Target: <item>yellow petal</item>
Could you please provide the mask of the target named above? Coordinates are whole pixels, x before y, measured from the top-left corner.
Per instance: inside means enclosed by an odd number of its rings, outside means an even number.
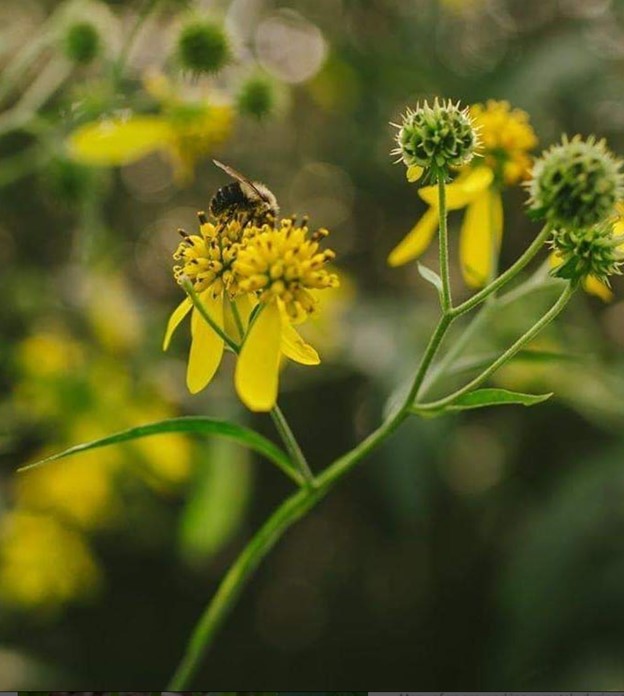
[[[460,259],[463,275],[466,282],[470,287],[478,288],[483,286],[490,280],[494,266],[494,261],[499,249],[502,226],[502,208],[499,194],[486,190],[473,201],[467,208],[460,234]]]
[[[182,302],[174,311],[171,315],[168,322],[163,343],[163,350],[165,351],[168,349],[172,335],[180,323],[188,313],[192,307],[192,301],[187,297]]]
[[[170,126],[159,116],[133,116],[125,120],[116,119],[88,123],[80,127],[69,136],[68,145],[73,158],[85,164],[103,166],[123,165],[136,161],[151,152],[168,146],[172,137]]]
[[[406,177],[409,182],[413,183],[419,180],[422,176],[424,169],[417,165],[412,165],[407,168],[406,173]]]
[[[289,321],[285,320],[283,324],[282,333],[281,351],[287,357],[296,362],[306,365],[316,365],[320,363],[320,359],[318,353],[313,347],[306,343]]]
[[[205,320],[195,307],[191,317],[191,326],[192,340],[187,369],[187,387],[191,393],[197,393],[207,385],[214,375],[221,361],[224,348],[224,341]],[[222,328],[224,323],[223,295],[213,298],[211,290],[206,290],[200,295],[200,299],[209,315],[218,326]]]
[[[588,293],[598,297],[605,302],[611,302],[614,296],[613,293],[603,282],[592,276],[588,276],[583,282],[583,288]]]
[[[556,268],[562,264],[562,260],[560,255],[556,251],[552,251],[548,257],[548,263],[551,268]]]
[[[235,373],[235,387],[242,402],[252,411],[268,411],[275,405],[277,398],[282,326],[281,312],[275,301],[263,307],[249,330],[237,362]]]
[[[488,167],[481,166],[470,170],[462,175],[455,181],[446,185],[446,205],[448,210],[454,210],[462,208],[472,201],[490,186],[493,180],[494,175],[492,170]],[[438,185],[421,188],[419,192],[420,197],[432,207],[438,207]]]
[[[388,258],[388,264],[394,267],[402,265],[421,255],[429,245],[434,234],[438,228],[439,220],[437,210],[432,207],[428,210],[401,242],[393,249]]]

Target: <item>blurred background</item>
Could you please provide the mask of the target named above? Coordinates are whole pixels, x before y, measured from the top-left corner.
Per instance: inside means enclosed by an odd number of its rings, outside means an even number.
[[[328,227],[343,281],[303,332],[324,359],[317,369],[290,364],[283,373],[281,404],[316,471],[375,428],[393,392],[409,379],[438,313],[435,293],[412,265],[389,269],[385,258],[426,209],[401,167],[391,164],[392,122],[420,99],[440,95],[470,104],[501,98],[528,112],[542,149],[565,133],[604,136],[615,153],[624,153],[624,3],[619,0],[363,0],[104,1],[3,0],[0,6],[0,379],[2,383],[0,441],[0,679],[4,689],[164,687],[196,619],[239,550],[291,488],[277,470],[234,444],[168,435],[87,454],[16,476],[17,467],[80,441],[174,415],[203,414],[236,420],[276,439],[268,417],[247,413],[233,394],[231,360],[205,392],[190,397],[184,383],[189,328],[180,328],[168,353],[160,351],[165,322],[182,295],[170,274],[178,227],[196,231],[196,213],[227,180],[209,159],[216,156],[271,187],[285,212],[309,213],[313,225]],[[496,376],[497,386],[557,393],[537,408],[507,407],[430,420],[411,420],[278,545],[243,594],[194,685],[199,688],[332,689],[624,689],[624,285],[616,283],[612,302],[580,294],[563,317],[539,339],[540,358],[515,361]],[[168,128],[169,140],[149,145],[130,138],[119,152],[101,155],[100,166],[88,166],[71,155],[72,133],[104,117],[149,115]],[[553,300],[547,287],[493,313],[479,338],[466,348],[468,356],[502,348]],[[185,71],[175,44],[186,25],[207,18],[226,39],[230,58],[214,76]],[[526,193],[518,186],[505,191],[504,267],[523,250],[538,230],[522,211]],[[457,235],[462,213],[451,214],[455,295],[468,296],[457,267]],[[203,119],[208,104],[223,109],[220,127]],[[435,266],[435,249],[424,260]]]

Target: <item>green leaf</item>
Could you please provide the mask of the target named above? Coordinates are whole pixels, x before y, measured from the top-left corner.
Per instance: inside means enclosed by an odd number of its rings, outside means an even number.
[[[201,416],[189,416],[169,419],[128,429],[109,436],[71,447],[61,452],[34,463],[21,467],[18,471],[22,472],[62,458],[90,450],[133,440],[144,437],[166,433],[184,433],[202,435],[215,435],[233,440],[264,456],[278,466],[281,470],[298,483],[301,483],[301,478],[284,452],[269,440],[252,430],[234,423]]]
[[[419,405],[414,405],[411,410],[418,415],[438,416],[448,412],[453,412],[500,405],[515,405],[532,406],[549,399],[553,393],[535,395],[495,388],[485,388],[476,390],[460,396],[453,402],[437,409],[419,409]]]
[[[417,265],[419,273],[424,279],[430,283],[437,289],[438,293],[442,293],[442,281],[439,275],[434,271],[423,264],[419,263]]]

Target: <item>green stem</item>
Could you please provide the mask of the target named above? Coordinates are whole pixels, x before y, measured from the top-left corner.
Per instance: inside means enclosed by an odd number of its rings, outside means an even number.
[[[241,316],[235,301],[228,299],[230,306],[237,328],[241,342],[242,342],[245,336],[245,331]]]
[[[0,135],[23,128],[28,128],[30,121],[36,118],[36,113],[55,93],[72,72],[73,68],[72,64],[64,58],[60,57],[49,62],[41,71],[37,77],[15,105],[0,115]]]
[[[550,226],[545,226],[517,261],[487,286],[464,302],[450,310],[453,317],[459,317],[477,306],[484,301],[492,294],[515,278],[528,264],[540,250],[550,235],[551,231]]]
[[[546,261],[530,278],[502,296],[490,295],[481,309],[474,317],[458,338],[435,366],[428,374],[417,396],[419,398],[431,391],[438,382],[452,370],[464,349],[477,332],[494,313],[533,292],[561,284],[560,280],[547,277],[547,270],[548,262]]]
[[[129,56],[130,52],[139,33],[143,25],[157,5],[160,0],[146,0],[138,14],[136,21],[126,38],[117,59],[113,65],[113,78],[114,84],[119,84],[123,75]]]
[[[239,345],[231,339],[225,331],[211,318],[193,287],[192,283],[190,282],[183,282],[182,287],[189,297],[198,311],[204,319],[210,326],[235,353],[238,354],[240,350]]]
[[[314,487],[314,476],[300,447],[280,407],[276,404],[271,411],[271,416],[276,427],[292,460],[297,466],[305,481],[308,487]]]
[[[440,177],[438,184],[439,233],[439,264],[442,283],[441,302],[444,315],[452,309],[452,303],[450,281],[448,241],[448,232],[446,202],[446,185],[443,177]]]
[[[438,410],[451,403],[461,396],[471,391],[480,385],[502,366],[512,358],[560,314],[567,304],[574,292],[574,287],[571,283],[567,283],[563,291],[555,303],[546,314],[519,338],[513,344],[482,372],[470,382],[446,397],[429,403],[416,404],[412,410],[416,412],[433,411]]]

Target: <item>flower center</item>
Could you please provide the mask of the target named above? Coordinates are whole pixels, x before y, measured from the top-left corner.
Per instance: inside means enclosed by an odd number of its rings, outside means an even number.
[[[173,256],[174,260],[180,262],[173,268],[175,280],[180,284],[184,278],[188,278],[193,284],[195,291],[199,293],[211,287],[216,297],[225,289],[232,296],[237,293],[236,280],[232,271],[232,267],[248,231],[237,219],[226,222],[209,222],[203,213],[199,213],[200,227],[200,235],[189,235],[182,231],[183,239]]]
[[[291,319],[299,321],[314,310],[316,300],[309,291],[313,289],[321,289],[338,286],[339,281],[336,275],[327,271],[323,266],[336,256],[332,250],[320,251],[318,242],[329,233],[321,228],[308,237],[309,231],[305,224],[297,227],[293,219],[283,219],[279,228],[273,229],[266,225],[247,237],[245,245],[239,250],[234,269],[240,291],[258,293],[260,302],[280,301]]]

